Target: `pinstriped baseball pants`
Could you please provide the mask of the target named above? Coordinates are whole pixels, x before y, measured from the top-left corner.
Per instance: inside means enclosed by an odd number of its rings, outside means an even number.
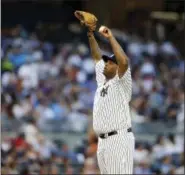
[[[103,139],[99,138],[98,143],[97,155],[98,163],[100,170],[101,174],[133,174],[133,160],[135,144],[135,140],[134,136],[132,132],[128,132],[125,130],[121,130],[115,135],[107,137],[109,138]]]

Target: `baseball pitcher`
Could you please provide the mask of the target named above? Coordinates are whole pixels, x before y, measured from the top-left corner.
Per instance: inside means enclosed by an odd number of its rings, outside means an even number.
[[[131,120],[129,108],[129,101],[131,100],[132,88],[132,84],[131,73],[128,58],[117,41],[108,27],[104,26],[100,26],[99,32],[102,37],[106,38],[109,42],[112,48],[113,54],[111,55],[101,55],[100,49],[96,40],[94,36],[94,33],[98,19],[92,14],[86,12],[80,11],[76,11],[75,16],[80,20],[81,24],[86,26],[89,29],[87,34],[89,41],[92,56],[94,60],[95,64],[96,77],[97,85],[98,86],[95,94],[93,114],[93,126],[94,130],[98,137],[98,148],[97,152],[98,164],[102,175],[103,174],[133,174],[133,156],[135,141],[131,126]]]

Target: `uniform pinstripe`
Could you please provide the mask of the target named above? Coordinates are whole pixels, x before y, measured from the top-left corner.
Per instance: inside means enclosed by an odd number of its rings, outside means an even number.
[[[104,64],[104,60],[99,60],[101,61],[97,62],[95,67],[96,71],[96,78],[98,87],[97,88],[94,101],[93,118],[93,126],[94,130],[98,135],[102,133],[107,133],[115,130],[118,131],[118,135],[111,136],[106,139],[99,138],[97,155],[99,167],[102,174],[132,174],[133,168],[133,159],[134,145],[135,141],[134,140],[134,136],[132,132],[127,132],[127,130],[131,125],[131,121],[129,107],[129,102],[131,98],[132,88],[132,83],[130,69],[129,67],[123,76],[123,77],[119,78],[117,74],[113,79],[112,79],[105,83],[105,77],[103,74]]]

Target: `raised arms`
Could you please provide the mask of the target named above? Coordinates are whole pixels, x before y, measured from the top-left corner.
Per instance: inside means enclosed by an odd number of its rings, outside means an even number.
[[[93,58],[94,58],[95,62],[98,62],[101,58],[101,54],[100,49],[96,40],[93,32],[95,31],[98,19],[92,14],[87,12],[81,11],[75,11],[75,15],[80,21],[80,23],[88,28],[88,35],[91,53]],[[110,29],[104,26],[100,27],[99,31],[101,34],[103,36],[108,39],[110,43],[115,56],[119,67],[118,69],[118,73],[119,77],[122,77],[128,68],[128,59],[126,55],[121,47],[113,35]]]

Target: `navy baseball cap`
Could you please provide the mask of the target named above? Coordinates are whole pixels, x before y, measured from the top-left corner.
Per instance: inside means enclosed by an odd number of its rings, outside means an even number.
[[[118,64],[116,60],[116,58],[114,54],[110,55],[112,56],[103,55],[102,57],[105,63],[106,62],[109,60],[115,63],[116,64]]]

